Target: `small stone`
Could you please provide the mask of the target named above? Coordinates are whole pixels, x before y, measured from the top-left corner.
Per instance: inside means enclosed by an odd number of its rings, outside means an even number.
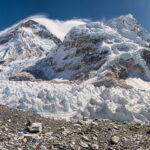
[[[85,141],[89,141],[88,137],[86,136],[82,136],[82,139]]]
[[[81,125],[77,124],[75,124],[72,126],[76,129],[81,128]]]
[[[82,125],[84,124],[84,121],[80,120],[79,121],[78,119],[77,124]]]
[[[27,143],[27,139],[25,137],[23,140],[24,143]]]
[[[59,129],[63,131],[66,129],[66,128],[64,126]]]
[[[88,148],[89,147],[88,144],[85,143],[81,141],[80,144],[80,146],[84,148]]]
[[[26,138],[29,139],[27,138],[32,139],[40,139],[40,137],[36,134],[24,134],[24,138]]]
[[[87,121],[88,119],[88,117],[84,117],[83,120],[83,121]]]
[[[4,127],[1,129],[4,131],[8,131],[8,128]]]
[[[111,140],[111,143],[116,144],[118,143],[120,138],[116,136],[113,136]]]
[[[66,129],[61,133],[65,136],[70,133],[70,131]]]
[[[14,145],[14,143],[10,141],[10,142],[7,143],[10,145]]]
[[[97,144],[93,144],[92,143],[91,148],[95,150],[99,150],[99,145]]]
[[[34,148],[36,150],[36,146],[34,145],[30,147],[32,147],[33,150]]]
[[[42,123],[35,122],[37,123],[32,123],[30,127],[29,125],[28,128],[27,128],[30,133],[37,133],[42,131]]]
[[[40,148],[40,150],[47,150],[47,148],[45,146],[41,145]]]
[[[113,129],[118,130],[120,129],[115,125],[114,124]]]
[[[70,144],[75,145],[75,142],[73,141],[70,142],[72,143]]]
[[[91,125],[94,126],[98,126],[98,123],[96,122],[92,122]]]
[[[49,131],[45,129],[45,130],[42,131],[42,134],[46,134],[50,132]]]
[[[44,134],[47,136],[52,136],[53,132],[48,132]]]
[[[8,122],[11,122],[11,119],[9,119]]]
[[[98,138],[95,136],[93,136],[93,140],[97,141]]]

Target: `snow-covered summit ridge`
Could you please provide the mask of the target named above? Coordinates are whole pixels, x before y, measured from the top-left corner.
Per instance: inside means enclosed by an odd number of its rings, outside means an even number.
[[[120,16],[120,17],[112,19],[106,22],[107,26],[108,25],[119,32],[122,36],[134,41],[134,42],[139,43],[143,45],[146,44],[143,41],[149,41],[150,41],[150,35],[137,21],[133,16],[134,15],[129,14],[129,15]],[[141,41],[139,40],[142,40],[142,42]]]
[[[137,77],[150,79],[149,62],[146,54],[149,53],[150,47],[150,35],[136,20],[131,14],[124,16],[117,17],[119,18],[112,19],[104,23],[102,22],[93,22],[82,25],[77,26],[72,28],[65,37],[63,43],[56,50],[53,55],[49,55],[50,57],[50,64],[56,73],[56,77],[60,77],[66,79],[80,79],[85,80],[89,79],[93,77],[101,77],[102,74],[108,70],[112,70],[111,68],[119,70],[125,68],[126,72],[126,78],[130,76],[131,77]]]
[[[0,34],[0,50],[1,48],[0,55],[0,60],[3,61],[8,59],[12,59],[14,60],[19,59],[23,59],[33,57],[38,57],[43,55],[47,53],[51,49],[57,45],[61,43],[61,41],[55,36],[51,33],[47,29],[45,26],[41,25],[33,20],[25,20],[25,21],[11,28]]]

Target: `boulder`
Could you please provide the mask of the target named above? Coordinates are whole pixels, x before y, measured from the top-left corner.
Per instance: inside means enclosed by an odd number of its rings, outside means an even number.
[[[34,123],[33,123],[29,126],[27,126],[27,129],[29,133],[41,133],[42,131],[42,123],[36,122]]]

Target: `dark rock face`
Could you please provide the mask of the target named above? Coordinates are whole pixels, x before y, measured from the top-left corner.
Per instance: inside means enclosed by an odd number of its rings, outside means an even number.
[[[8,42],[10,41],[8,40],[10,40],[15,36],[15,32],[12,32],[7,35],[3,37],[0,37],[0,44],[4,44]]]
[[[83,62],[86,64],[92,64],[90,63],[94,64],[101,61],[102,62],[104,63],[106,60],[106,58],[102,55],[106,54],[107,56],[108,52],[109,51],[103,51],[105,52],[97,53],[90,53],[84,56],[83,58]]]
[[[111,67],[111,71],[115,74],[116,78],[125,79],[127,78],[129,73],[128,74],[128,69],[124,66],[120,65],[120,63],[118,64],[116,64]]]
[[[150,51],[146,50],[144,50],[143,49],[142,56],[146,63],[150,70]]]
[[[44,79],[44,72],[41,70],[27,70],[27,72],[31,74],[37,79]]]
[[[10,77],[9,76],[9,80],[14,81],[34,81],[37,80],[33,77],[35,76],[33,76],[29,73],[25,72],[21,72],[19,73],[18,73]]]
[[[105,73],[104,76],[103,76],[92,84],[97,87],[102,86],[106,86],[108,88],[113,87],[117,87],[117,86],[122,88],[129,89],[133,87],[131,86],[127,84],[126,85],[125,79],[126,79],[131,75],[129,74],[133,75],[136,74],[136,76],[143,76],[144,74],[143,68],[140,65],[136,64],[135,63],[133,59],[130,59],[126,60],[120,59],[117,63],[111,66],[110,65],[110,70]]]
[[[133,87],[127,84],[126,83],[124,80],[120,80],[113,78],[105,78],[99,81],[94,82],[94,86],[98,87],[103,86],[107,87],[108,88],[114,87],[118,87],[126,89],[130,89]]]
[[[144,75],[144,71],[142,67],[138,64],[135,64],[135,61],[132,59],[131,59],[126,60],[120,59],[118,63],[115,64],[110,67],[112,72],[114,73],[116,78],[122,79],[126,79],[130,74],[135,74],[139,76],[143,76]]]
[[[51,70],[51,69],[49,65],[46,61],[45,59],[42,59],[38,61],[37,60],[36,64],[33,65],[26,68],[21,71],[26,72],[32,75],[35,79],[40,80],[49,80],[51,79],[47,77],[52,77],[50,76]],[[47,74],[45,73],[48,72]],[[50,75],[47,75],[48,74]]]

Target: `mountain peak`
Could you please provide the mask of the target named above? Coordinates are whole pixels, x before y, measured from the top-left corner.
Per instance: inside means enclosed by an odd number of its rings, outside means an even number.
[[[19,26],[24,27],[30,27],[31,28],[36,25],[39,25],[39,23],[33,20],[29,19],[30,20],[26,20],[19,25]]]
[[[116,26],[121,25],[125,27],[130,26],[132,24],[138,24],[136,20],[132,14],[127,14],[129,15],[123,15],[119,17],[108,20],[107,23],[113,25],[111,26]]]
[[[14,59],[14,60],[19,59],[24,59],[32,57],[38,57],[43,56],[54,47],[60,44],[61,42],[61,40],[59,39],[54,35],[43,25],[33,20],[29,19],[30,20],[26,20],[22,21],[16,25],[1,33],[0,36],[0,50],[1,48],[0,55],[0,60]]]
[[[133,15],[131,14],[126,14],[128,15],[123,15],[118,18],[132,19],[135,19]]]

